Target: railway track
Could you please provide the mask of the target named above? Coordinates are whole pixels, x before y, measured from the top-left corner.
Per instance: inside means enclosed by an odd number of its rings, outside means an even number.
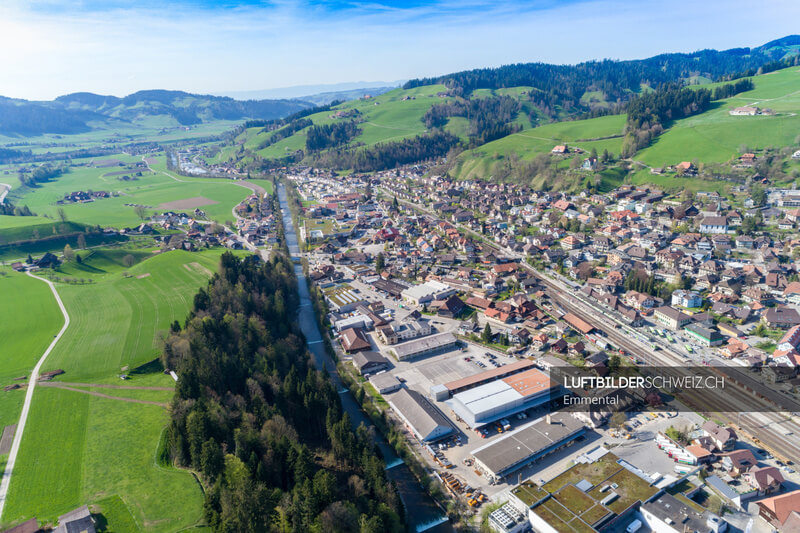
[[[737,387],[728,388],[724,396],[712,393],[701,395],[703,406],[690,406],[699,412],[721,420],[731,425],[779,458],[785,460],[800,461],[800,426],[790,413],[775,412],[775,399],[784,400],[779,393],[739,371]],[[610,341],[650,365],[663,368],[675,368],[676,375],[686,374],[687,361],[666,345],[661,353],[640,341],[632,333],[624,334],[631,327],[614,319],[592,302],[585,301],[562,283],[546,277],[527,264],[523,256],[487,241],[482,236],[460,224],[453,224],[460,230],[479,239],[484,244],[502,254],[520,260],[520,264],[544,286],[549,297],[557,301],[568,311],[585,320],[604,332]],[[758,412],[731,411],[733,398],[745,405],[761,406],[765,410]],[[400,200],[404,204],[419,212],[438,218],[436,214],[417,204]],[[761,397],[753,394],[752,390],[759,390]],[[614,328],[615,323],[625,329]]]

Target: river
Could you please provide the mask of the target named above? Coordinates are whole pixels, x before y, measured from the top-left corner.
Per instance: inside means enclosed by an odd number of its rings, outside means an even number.
[[[372,422],[362,411],[358,403],[342,382],[334,362],[325,350],[321,334],[311,302],[308,285],[300,263],[301,254],[288,203],[285,187],[282,183],[277,186],[286,241],[292,258],[296,260],[294,269],[298,282],[299,302],[299,325],[306,338],[309,350],[319,371],[327,370],[335,387],[339,390],[343,408],[349,414],[354,430],[363,422],[367,427],[373,426]],[[397,455],[393,449],[375,428],[376,443],[387,465],[387,477],[395,483],[406,510],[406,521],[411,531],[434,533],[452,532],[453,528],[442,511],[430,496],[417,481],[409,468]]]

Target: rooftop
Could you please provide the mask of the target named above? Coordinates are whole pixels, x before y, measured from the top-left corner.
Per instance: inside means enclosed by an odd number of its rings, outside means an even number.
[[[525,359],[493,369],[488,370],[463,378],[443,384],[448,390],[458,390],[466,388],[472,385],[492,380],[494,378],[505,375],[511,372],[521,371],[536,366],[533,361]]]
[[[402,359],[413,356],[420,353],[436,350],[458,342],[453,333],[447,332],[433,335],[394,345],[392,349],[398,359]]]
[[[497,475],[503,475],[528,461],[546,453],[552,446],[557,445],[569,437],[576,436],[585,431],[584,425],[569,414],[560,413],[552,415],[550,423],[544,418],[510,433],[504,435],[493,442],[478,448],[472,452],[473,457]]]

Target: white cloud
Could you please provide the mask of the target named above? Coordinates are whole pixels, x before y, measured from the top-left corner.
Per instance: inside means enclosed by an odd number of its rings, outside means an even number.
[[[470,5],[447,0],[451,3],[408,9],[377,9],[365,4],[351,10],[333,12],[295,2],[274,3],[271,7],[206,10],[176,6],[160,9],[113,9],[109,10],[67,9],[60,2],[58,12],[39,2],[35,10],[23,3],[3,3],[0,13],[0,65],[0,95],[30,98],[48,98],[77,90],[120,95],[147,88],[181,89],[196,92],[217,92],[360,80],[394,79],[441,74],[462,69],[528,61],[575,62],[596,58],[639,58],[663,52],[756,45],[792,32],[794,22],[800,15],[800,3],[780,0],[761,4],[756,12],[742,0],[696,2],[687,0],[634,2],[598,0],[534,9],[502,2],[491,5],[476,1]]]

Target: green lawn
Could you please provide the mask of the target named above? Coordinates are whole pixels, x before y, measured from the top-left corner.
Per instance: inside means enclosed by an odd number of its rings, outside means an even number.
[[[63,317],[51,292],[45,283],[12,271],[6,268],[1,268],[8,275],[0,276],[0,293],[2,297],[0,308],[0,337],[2,345],[0,352],[0,431],[6,426],[17,422],[24,398],[24,390],[2,392],[1,388],[16,382],[14,378],[28,376],[35,365],[55,335],[63,325]],[[24,379],[15,383],[25,383]]]
[[[51,520],[60,514],[85,503],[112,507],[108,515],[103,512],[109,531],[127,531],[131,519],[141,531],[171,532],[200,523],[202,516],[203,492],[190,473],[158,465],[155,458],[161,434],[169,418],[164,407],[108,399],[53,387],[39,387],[36,391],[2,522],[9,523],[34,515],[41,520]],[[121,260],[130,250],[107,249],[89,254],[83,265],[67,263],[54,275],[76,277],[83,272],[95,282],[88,285],[56,284],[71,317],[71,325],[47,360],[44,371],[59,368],[66,371],[59,381],[116,385],[171,387],[175,385],[156,363],[140,366],[157,357],[160,347],[159,336],[173,320],[184,320],[197,289],[206,283],[209,273],[216,270],[222,248],[195,253],[176,251],[154,255],[145,250],[135,251],[136,264],[128,269]],[[118,389],[79,385],[74,388],[115,397],[169,403],[172,391]],[[0,398],[0,407],[17,408],[23,393],[10,393]],[[131,379],[122,382],[118,376],[124,366]],[[53,336],[47,331],[37,335],[47,341]],[[0,279],[0,284],[17,280],[18,276]]]
[[[131,517],[126,517],[117,506],[108,519],[111,526],[119,519],[117,531],[131,531],[123,525],[132,519],[142,531],[173,532],[201,521],[203,497],[201,489],[190,473],[158,465],[155,456],[162,429],[167,422],[168,414],[164,408],[93,397],[75,392],[42,387],[36,391],[3,519],[7,523],[35,515],[39,520],[53,520],[60,514],[83,504],[100,502],[116,494],[129,510]]]

